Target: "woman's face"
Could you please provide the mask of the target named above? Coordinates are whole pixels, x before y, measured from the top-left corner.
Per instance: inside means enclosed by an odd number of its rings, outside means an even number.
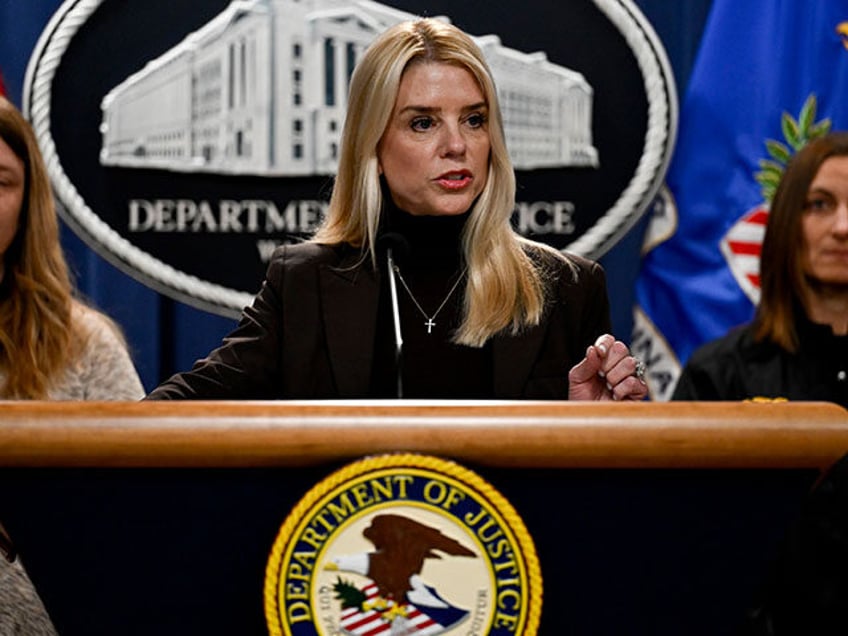
[[[809,188],[801,223],[804,244],[802,259],[805,275],[823,285],[848,285],[848,156],[835,156],[827,159],[822,163]]]
[[[480,87],[470,72],[461,67],[443,63],[413,63],[404,73],[389,124],[378,146],[379,164],[396,206],[414,215],[456,215],[466,212],[485,187],[488,171],[490,148],[487,104]]]
[[[12,242],[17,232],[24,192],[25,174],[23,161],[16,155],[5,141],[0,137],[0,278],[2,278],[2,258]]]

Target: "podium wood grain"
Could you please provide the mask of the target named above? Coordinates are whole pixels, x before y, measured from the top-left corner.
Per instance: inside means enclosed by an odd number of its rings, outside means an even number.
[[[848,451],[848,411],[833,404],[792,402],[626,403],[385,401],[313,402],[0,402],[0,467],[249,467],[302,466],[387,452],[422,452],[497,467],[611,468],[823,468]]]

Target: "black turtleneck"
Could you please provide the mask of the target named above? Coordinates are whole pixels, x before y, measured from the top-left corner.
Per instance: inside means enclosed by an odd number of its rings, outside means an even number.
[[[396,278],[403,347],[402,377],[404,398],[475,399],[491,398],[493,394],[490,344],[476,349],[449,342],[461,320],[462,302],[465,290],[464,265],[461,247],[461,235],[469,213],[451,216],[413,216],[389,204],[384,211],[383,232],[396,233],[405,239],[405,246],[393,248],[393,256],[400,273]],[[375,397],[396,397],[396,368],[394,354],[394,333],[387,266],[382,261],[380,301],[375,346],[375,360],[371,386]],[[427,322],[447,297],[447,301],[433,319],[434,325],[428,329]]]

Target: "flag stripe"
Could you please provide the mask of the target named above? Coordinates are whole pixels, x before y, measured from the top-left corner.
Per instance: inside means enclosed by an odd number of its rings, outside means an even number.
[[[750,243],[738,241],[728,241],[728,244],[732,252],[737,255],[748,255],[759,256],[761,253],[762,243]]]

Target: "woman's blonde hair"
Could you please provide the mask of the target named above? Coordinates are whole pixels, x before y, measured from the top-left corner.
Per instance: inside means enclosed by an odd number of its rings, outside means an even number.
[[[387,30],[370,45],[354,71],[350,86],[346,120],[343,129],[339,166],[327,214],[313,240],[324,244],[349,243],[360,247],[376,264],[376,240],[383,204],[378,165],[378,146],[391,118],[403,73],[413,63],[446,63],[466,69],[476,80],[488,105],[488,127],[491,149],[486,185],[473,207],[463,233],[463,248],[468,274],[465,291],[463,321],[454,337],[456,343],[480,347],[495,334],[505,329],[515,332],[539,322],[544,308],[544,287],[541,275],[526,251],[533,245],[515,233],[510,224],[515,198],[515,179],[505,142],[502,119],[491,72],[480,49],[467,34],[447,23],[434,19],[419,19],[401,23]]]
[[[0,137],[24,164],[24,193],[16,235],[3,258],[5,267],[0,287],[0,368],[5,374],[5,381],[0,388],[0,397],[16,399],[45,399],[52,378],[66,367],[75,354],[78,339],[72,316],[72,285],[61,247],[54,201],[47,172],[32,129],[14,105],[0,96]]]

